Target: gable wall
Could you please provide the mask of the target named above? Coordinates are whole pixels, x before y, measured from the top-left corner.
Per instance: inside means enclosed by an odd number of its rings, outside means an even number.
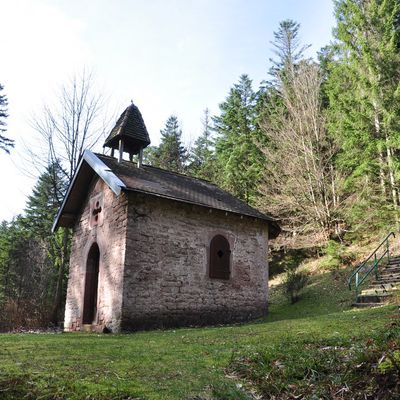
[[[123,300],[122,329],[141,329],[151,327],[219,323],[247,320],[265,315],[267,311],[267,225],[253,218],[244,218],[224,212],[156,197],[130,192],[129,199],[126,257]],[[232,253],[231,257],[231,278],[227,281],[208,278],[208,256],[210,241],[217,234],[222,234],[229,240]]]
[[[95,178],[90,186],[87,198],[73,230],[73,235],[70,260],[69,278],[66,305],[64,327],[66,331],[73,331],[82,329],[82,322],[83,302],[87,256],[94,241],[98,244],[100,251],[99,276],[98,283],[98,304],[95,330],[101,330],[105,327],[113,331],[118,331],[120,327],[121,313],[123,268],[125,255],[126,233],[127,197],[123,192],[118,198],[101,179]],[[90,199],[99,194],[103,195],[102,214],[102,223],[94,227],[90,227]]]

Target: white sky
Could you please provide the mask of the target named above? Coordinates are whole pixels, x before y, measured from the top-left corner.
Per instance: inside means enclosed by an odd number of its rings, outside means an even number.
[[[159,132],[168,116],[175,112],[181,122],[186,143],[193,142],[200,132],[202,112],[207,106],[213,115],[218,113],[218,104],[224,100],[229,90],[243,72],[249,75],[256,89],[260,81],[267,78],[271,53],[271,41],[280,21],[290,18],[301,24],[301,37],[304,43],[311,44],[310,56],[330,42],[334,22],[332,0],[51,0],[0,0],[0,24],[2,31],[0,38],[0,81],[9,100],[8,136],[16,140],[16,147],[10,156],[0,152],[0,220],[9,219],[22,212],[35,180],[27,175],[23,143],[34,143],[37,135],[28,122],[33,114],[39,112],[44,103],[51,105],[60,86],[84,68],[93,71],[98,88],[110,98],[110,108],[119,115],[132,99],[142,112],[153,144],[159,144]]]

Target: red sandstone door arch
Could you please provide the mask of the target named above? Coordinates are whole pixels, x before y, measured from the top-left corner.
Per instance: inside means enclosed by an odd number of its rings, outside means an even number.
[[[83,313],[82,324],[92,324],[96,317],[97,311],[98,287],[99,266],[100,256],[100,251],[96,242],[91,247],[87,258],[85,279],[84,300]]]

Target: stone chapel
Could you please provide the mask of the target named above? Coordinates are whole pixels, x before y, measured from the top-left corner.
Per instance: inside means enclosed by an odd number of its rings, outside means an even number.
[[[132,103],[122,114],[103,145],[111,149],[110,156],[85,151],[52,228],[68,227],[73,229],[64,327],[65,331],[89,330],[119,332],[155,328],[226,323],[249,320],[266,315],[268,304],[268,241],[279,234],[280,228],[274,219],[261,213],[210,182],[142,164],[143,149],[151,143],[141,112]],[[124,153],[129,154],[129,161],[123,158]],[[133,162],[133,155],[137,155],[137,162]]]

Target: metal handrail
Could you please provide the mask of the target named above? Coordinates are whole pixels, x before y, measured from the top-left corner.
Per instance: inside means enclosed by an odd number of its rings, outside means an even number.
[[[375,271],[375,276],[378,277],[378,269],[380,261],[387,255],[389,263],[390,258],[390,254],[389,239],[391,236],[395,237],[395,232],[390,232],[382,241],[366,260],[363,261],[350,276],[348,279],[348,286],[351,291],[351,285],[353,278],[355,278],[355,282],[356,296],[358,296],[358,288],[365,280],[369,276],[372,271]],[[361,271],[365,268],[367,263],[373,258],[374,256],[374,261],[372,266],[364,275],[360,281],[359,276]],[[378,259],[377,254],[378,250],[386,243],[386,249],[384,253]]]

